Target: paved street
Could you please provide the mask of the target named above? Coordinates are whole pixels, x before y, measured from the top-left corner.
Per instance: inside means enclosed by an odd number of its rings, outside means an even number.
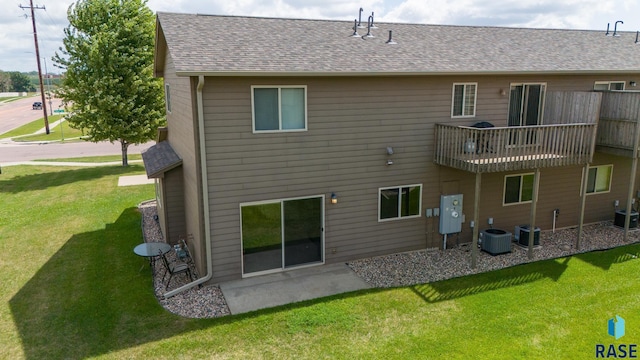
[[[106,142],[97,143],[85,142],[53,143],[33,144],[5,142],[0,144],[0,166],[16,162],[45,159],[111,155],[121,155],[120,143],[113,144]],[[38,97],[30,97],[21,100],[0,104],[0,134],[8,131],[43,117],[43,111],[32,110],[32,103],[41,99]],[[138,154],[145,149],[151,146],[153,142],[137,146],[131,145],[128,150],[128,154]],[[53,100],[53,108],[57,110],[60,100]]]
[[[6,103],[0,103],[0,134],[4,133],[18,127],[30,122],[39,118],[43,118],[44,115],[42,110],[32,110],[32,103],[42,99],[38,96],[34,96]],[[57,109],[61,102],[59,99],[52,99],[53,110]],[[49,114],[52,111],[48,108],[49,104],[47,101],[47,108]]]
[[[45,159],[66,158],[96,156],[109,155],[121,155],[120,143],[111,144],[107,142],[96,143],[84,142],[75,142],[73,143],[25,144],[0,144],[0,166],[15,162]],[[143,150],[153,145],[153,142],[137,146],[131,145],[128,150],[128,154],[138,154]]]

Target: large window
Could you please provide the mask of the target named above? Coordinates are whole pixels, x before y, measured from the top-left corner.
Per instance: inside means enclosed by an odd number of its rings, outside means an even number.
[[[454,83],[453,87],[452,104],[452,117],[474,117],[475,115],[477,83]]]
[[[421,185],[410,185],[401,187],[379,188],[379,221],[416,217],[420,217],[421,199]]]
[[[520,174],[518,175],[511,175],[505,176],[504,193],[504,205],[527,203],[531,202],[533,197],[534,174]]]
[[[606,91],[609,90],[625,90],[625,81],[596,81],[594,85],[594,90]]]
[[[611,183],[612,171],[613,165],[601,165],[601,166],[588,167],[588,176],[586,192],[589,194],[596,193],[609,192]]]
[[[253,128],[254,132],[295,131],[301,131],[306,130],[307,126],[306,109],[306,86],[282,86],[278,87],[270,86],[252,86],[252,93],[253,115]]]

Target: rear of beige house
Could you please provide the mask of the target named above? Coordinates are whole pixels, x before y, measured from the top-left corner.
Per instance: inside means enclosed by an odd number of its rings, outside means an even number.
[[[592,41],[597,32],[488,29],[497,32],[485,41],[493,59],[462,59],[443,43],[449,54],[432,55],[416,45],[438,40],[438,34],[464,30],[468,36],[485,36],[486,28],[440,27],[381,23],[377,43],[352,37],[349,22],[227,17],[159,13],[155,73],[164,79],[167,96],[167,141],[182,160],[182,165],[164,172],[157,180],[158,214],[165,238],[173,244],[184,234],[192,234],[190,245],[200,273],[212,275],[208,280],[214,282],[417,249],[444,247],[438,216],[442,195],[462,194],[460,230],[447,235],[447,247],[473,240],[471,220],[478,219],[476,228],[488,228],[487,219],[493,218],[493,227],[507,229],[529,222],[532,207],[527,182],[536,167],[540,171],[536,226],[546,231],[554,225],[554,210],[559,210],[555,227],[573,227],[579,223],[583,187],[587,187],[584,223],[614,219],[614,200],[624,209],[627,203],[632,160],[628,150],[610,151],[614,146],[596,148],[596,129],[601,119],[601,105],[614,92],[637,97],[634,86],[640,79],[640,48],[627,32],[621,39],[605,39],[621,56],[635,58],[577,65],[594,68],[570,69],[571,41]],[[467,127],[485,121],[500,129],[529,124],[531,129],[548,129],[557,140],[576,123],[585,129],[573,148],[583,151],[573,162],[539,163],[483,172],[481,192],[475,193],[476,172],[439,164],[435,155],[447,140],[436,133],[437,124]],[[567,54],[545,54],[515,46],[513,50],[519,56],[506,58],[498,51],[501,32],[538,37],[552,36],[560,44],[568,43]],[[238,30],[251,25],[280,35],[279,41],[288,43],[285,50],[261,38],[251,40],[238,37]],[[585,95],[590,105],[577,101],[554,117],[557,98],[566,94]],[[465,143],[456,145],[462,156],[473,156],[482,144],[475,139],[471,148]],[[275,128],[262,129],[263,111],[274,113]],[[324,35],[296,36],[290,27],[307,28]],[[529,65],[522,50],[546,59]],[[396,45],[386,44],[386,29],[394,29]],[[207,32],[226,35],[201,38],[190,35]],[[424,51],[421,62],[412,61],[415,51]],[[637,108],[626,122],[639,121]],[[501,58],[504,64],[477,64]],[[479,214],[474,213],[475,196],[479,196]],[[637,102],[629,97],[624,106],[634,107]],[[288,123],[291,114],[301,114],[294,123]],[[590,173],[587,184],[583,184],[584,169]],[[616,91],[593,92],[605,86]]]

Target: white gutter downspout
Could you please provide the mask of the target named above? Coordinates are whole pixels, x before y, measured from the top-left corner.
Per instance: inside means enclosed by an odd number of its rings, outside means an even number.
[[[205,276],[164,294],[164,298],[168,298],[193,287],[209,281],[213,277],[212,265],[212,261],[210,221],[210,215],[208,189],[208,178],[205,141],[204,120],[204,112],[202,91],[205,81],[205,77],[199,74],[196,94],[199,138],[200,161],[202,181],[203,207],[204,215],[205,247],[207,266],[207,272]]]

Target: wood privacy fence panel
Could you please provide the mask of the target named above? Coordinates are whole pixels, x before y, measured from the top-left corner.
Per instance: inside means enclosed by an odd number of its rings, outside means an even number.
[[[598,122],[603,94],[599,92],[569,92],[556,91],[552,92],[547,92],[546,97],[544,111],[544,124],[550,125],[553,124],[574,124],[583,123],[594,124]]]
[[[640,121],[640,93],[636,92],[604,92],[600,114],[600,120],[598,124],[597,145],[615,149],[620,149],[632,151],[635,141],[637,121]]]

